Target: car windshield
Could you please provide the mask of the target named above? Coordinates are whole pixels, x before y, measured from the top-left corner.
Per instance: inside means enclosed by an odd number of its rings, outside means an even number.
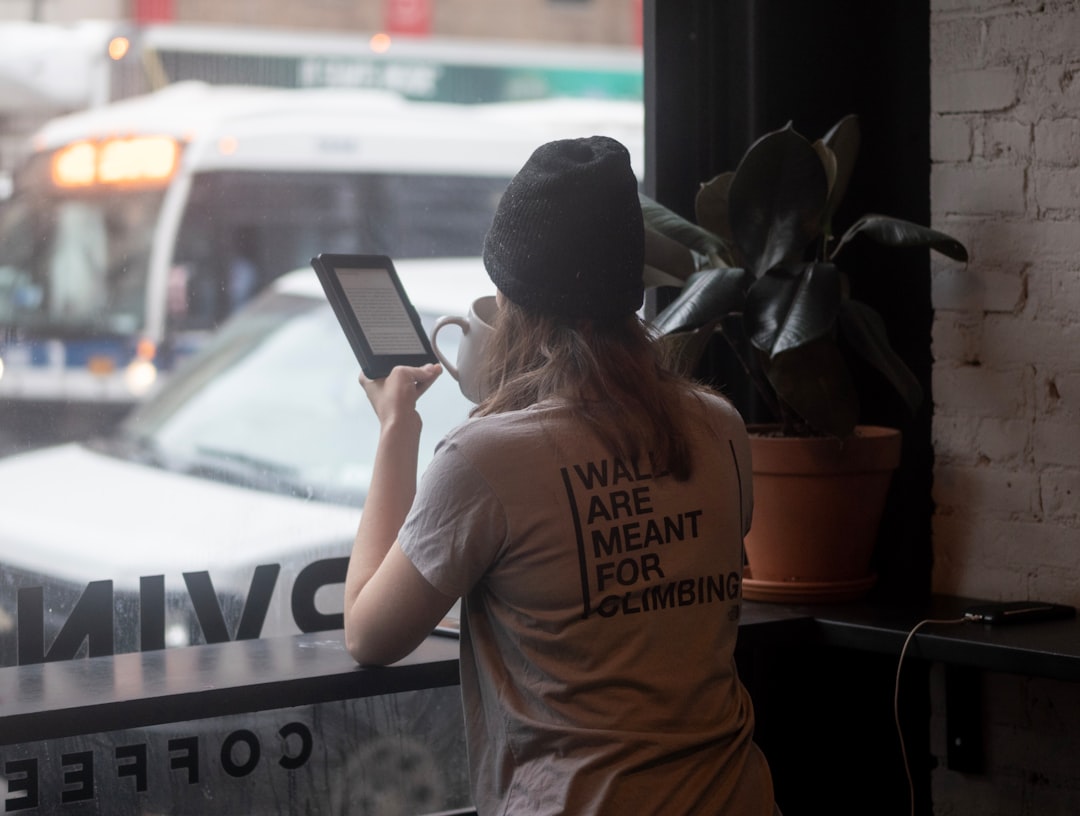
[[[155,396],[138,408],[111,438],[94,443],[110,453],[174,471],[257,489],[355,506],[362,504],[370,478],[378,432],[377,419],[358,381],[359,366],[326,300],[271,291],[240,313]],[[467,417],[470,406],[451,377],[444,374],[420,402],[425,426],[421,442],[421,465],[429,460],[440,437]],[[428,330],[438,315],[421,314]],[[456,355],[448,337],[443,352]]]

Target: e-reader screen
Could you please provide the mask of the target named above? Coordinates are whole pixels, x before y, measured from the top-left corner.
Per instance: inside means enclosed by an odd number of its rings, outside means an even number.
[[[321,254],[312,260],[312,265],[366,376],[373,379],[386,376],[395,365],[415,366],[437,362],[419,318],[408,297],[389,257],[377,255],[347,255]]]

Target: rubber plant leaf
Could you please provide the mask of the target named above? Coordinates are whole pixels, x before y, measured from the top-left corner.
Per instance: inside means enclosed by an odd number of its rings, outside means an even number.
[[[694,330],[711,322],[728,313],[742,310],[750,277],[745,270],[727,267],[698,271],[692,275],[676,297],[651,322],[652,327],[658,334],[669,334]]]
[[[841,438],[847,437],[853,432],[859,416],[860,406],[858,395],[847,365],[839,349],[831,339],[824,339],[798,347],[764,362],[766,375],[780,399],[815,431]]]
[[[782,265],[771,269],[753,284],[747,295],[744,310],[744,322],[747,334],[755,347],[772,358],[830,335],[834,330],[842,296],[842,281],[840,272],[834,265],[825,261]]]
[[[688,220],[643,194],[639,193],[639,198],[646,227],[666,236],[700,254],[712,258],[725,258],[729,256],[724,241],[718,236]]]
[[[673,370],[685,376],[692,377],[712,337],[718,323],[720,319],[714,319],[706,324],[691,330],[661,335],[656,339],[664,349],[665,355]]]
[[[719,175],[700,186],[695,198],[695,217],[698,224],[707,230],[721,237],[729,244],[734,246],[734,240],[731,232],[729,208],[729,190],[735,174],[730,171]]]
[[[836,168],[830,187],[826,209],[826,220],[830,224],[833,215],[845,197],[861,145],[861,130],[858,115],[850,114],[841,119],[821,140],[832,152],[835,158]]]
[[[928,247],[954,260],[967,262],[968,258],[967,251],[963,244],[945,233],[904,220],[883,215],[871,214],[862,217],[848,229],[832,253],[833,258],[845,244],[858,235],[864,235],[881,244],[896,247]]]
[[[812,145],[820,160],[826,175],[828,192],[825,205],[822,211],[819,232],[826,233],[830,229],[832,210],[832,192],[835,188],[838,172],[838,160],[832,149],[822,140],[817,140]]]
[[[855,300],[846,300],[842,306],[838,321],[841,332],[851,348],[876,369],[881,372],[904,401],[913,414],[918,410],[924,398],[922,386],[908,367],[894,351],[889,342],[884,321],[878,313],[866,304]]]
[[[778,264],[803,259],[806,247],[818,236],[828,191],[828,180],[821,160],[811,143],[789,127],[765,135],[753,144],[740,162],[729,190],[729,215],[733,239],[747,266],[756,278]]]
[[[698,269],[698,259],[702,257],[682,244],[646,226],[644,233],[644,260],[643,281],[646,286],[669,286],[682,287],[687,279]]]

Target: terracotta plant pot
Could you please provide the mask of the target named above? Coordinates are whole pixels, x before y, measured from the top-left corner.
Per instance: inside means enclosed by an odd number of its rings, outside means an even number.
[[[843,441],[833,438],[802,438],[767,435],[768,426],[750,427],[753,468],[754,510],[752,527],[745,541],[749,566],[742,586],[745,599],[788,602],[823,602],[855,599],[868,592],[877,579],[870,565],[891,476],[900,462],[901,434],[897,429],[860,425],[852,438]]]

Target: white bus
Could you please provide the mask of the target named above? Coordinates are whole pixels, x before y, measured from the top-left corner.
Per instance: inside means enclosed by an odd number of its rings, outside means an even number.
[[[34,137],[34,152],[16,176],[15,194],[0,212],[0,431],[20,448],[106,429],[240,304],[277,275],[304,265],[318,252],[369,252],[401,257],[477,256],[500,193],[534,147],[551,138],[607,133],[630,147],[639,177],[642,173],[643,106],[635,101],[554,100],[467,106],[406,100],[389,92],[353,90],[282,90],[215,86],[193,82],[171,85],[161,91],[53,120]]]

